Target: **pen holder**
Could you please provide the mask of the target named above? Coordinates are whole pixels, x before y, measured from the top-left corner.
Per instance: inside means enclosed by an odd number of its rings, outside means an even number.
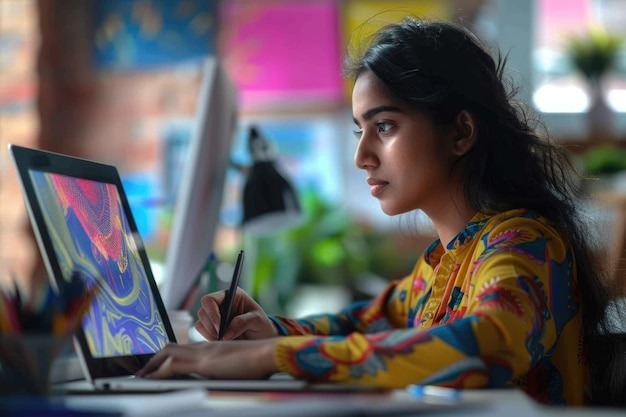
[[[0,335],[0,397],[26,396],[31,397],[47,397],[51,392],[50,375],[53,362],[72,337],[46,334],[26,334],[12,335]]]

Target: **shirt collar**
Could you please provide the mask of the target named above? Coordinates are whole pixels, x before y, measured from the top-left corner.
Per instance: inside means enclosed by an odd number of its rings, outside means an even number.
[[[476,234],[482,229],[491,216],[481,213],[477,213],[468,223],[448,244],[445,248],[445,250],[439,238],[429,245],[424,254],[424,258],[427,263],[432,266],[437,265],[443,255],[447,251],[457,251],[471,241]]]

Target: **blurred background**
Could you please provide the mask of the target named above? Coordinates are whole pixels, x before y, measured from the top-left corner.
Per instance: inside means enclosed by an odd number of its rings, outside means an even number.
[[[381,213],[377,201],[370,197],[364,174],[354,167],[352,158],[356,143],[351,132],[350,85],[341,77],[341,60],[345,50],[383,24],[395,21],[407,14],[460,22],[508,55],[509,76],[521,87],[517,95],[542,115],[553,138],[568,147],[589,174],[602,179],[593,182],[595,199],[590,204],[606,233],[598,251],[607,254],[614,272],[625,269],[619,264],[626,233],[625,183],[626,155],[622,149],[626,132],[626,26],[626,0],[96,0],[0,0],[0,281],[13,279],[32,280],[45,275],[24,207],[16,175],[6,145],[14,143],[97,160],[118,166],[157,280],[167,251],[177,184],[193,126],[204,59],[215,55],[237,88],[240,113],[231,156],[238,165],[251,164],[246,140],[249,126],[257,126],[276,147],[279,163],[297,190],[305,217],[298,226],[250,237],[241,229],[243,173],[233,168],[228,170],[214,252],[220,261],[231,262],[241,246],[254,253],[253,263],[247,265],[243,287],[254,295],[270,313],[304,314],[310,308],[326,308],[373,294],[389,280],[406,276],[435,233],[418,213],[390,218]],[[319,293],[322,301],[306,302],[306,298]]]

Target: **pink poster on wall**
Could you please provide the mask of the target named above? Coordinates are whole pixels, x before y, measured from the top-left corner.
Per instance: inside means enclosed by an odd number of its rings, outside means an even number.
[[[566,41],[568,36],[578,32],[587,30],[591,15],[591,4],[590,0],[540,0],[537,5],[538,10],[537,17],[537,30],[538,34],[537,43],[538,47],[549,47],[560,46]]]
[[[344,99],[341,72],[341,42],[339,32],[338,6],[335,1],[298,2],[288,1],[263,2],[239,0],[223,2],[219,23],[220,42],[219,51],[227,71],[239,89],[242,109],[260,111],[311,105],[327,105],[336,103]]]

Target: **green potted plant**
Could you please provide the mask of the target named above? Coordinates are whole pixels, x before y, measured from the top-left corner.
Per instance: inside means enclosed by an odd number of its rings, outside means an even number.
[[[603,78],[607,73],[615,68],[617,55],[623,43],[622,38],[609,32],[601,26],[592,26],[586,33],[572,36],[569,39],[567,45],[567,51],[573,65],[586,79],[593,82],[597,82]]]
[[[592,135],[600,132],[611,133],[606,130],[611,128],[611,111],[604,98],[603,83],[607,74],[616,69],[618,54],[623,44],[623,38],[611,33],[601,26],[593,26],[583,33],[569,37],[566,44],[566,53],[573,68],[584,77],[589,89],[591,104],[588,111],[590,128]],[[602,137],[601,134],[595,137]]]
[[[615,183],[623,180],[623,175],[626,171],[626,149],[613,143],[607,143],[600,145],[594,146],[581,155],[582,170],[586,178],[585,185],[589,193],[608,191],[615,187]]]
[[[363,280],[378,276],[389,278],[398,278],[399,270],[406,273],[415,261],[415,248],[409,252],[400,250],[395,245],[392,234],[375,230],[371,225],[357,221],[342,208],[323,200],[313,192],[304,192],[301,199],[306,220],[296,228],[265,236],[250,237],[246,244],[254,256],[251,280],[251,294],[266,310],[276,313],[284,313],[296,293],[304,287],[306,291],[323,291],[327,295],[332,287],[351,300],[362,297]]]

